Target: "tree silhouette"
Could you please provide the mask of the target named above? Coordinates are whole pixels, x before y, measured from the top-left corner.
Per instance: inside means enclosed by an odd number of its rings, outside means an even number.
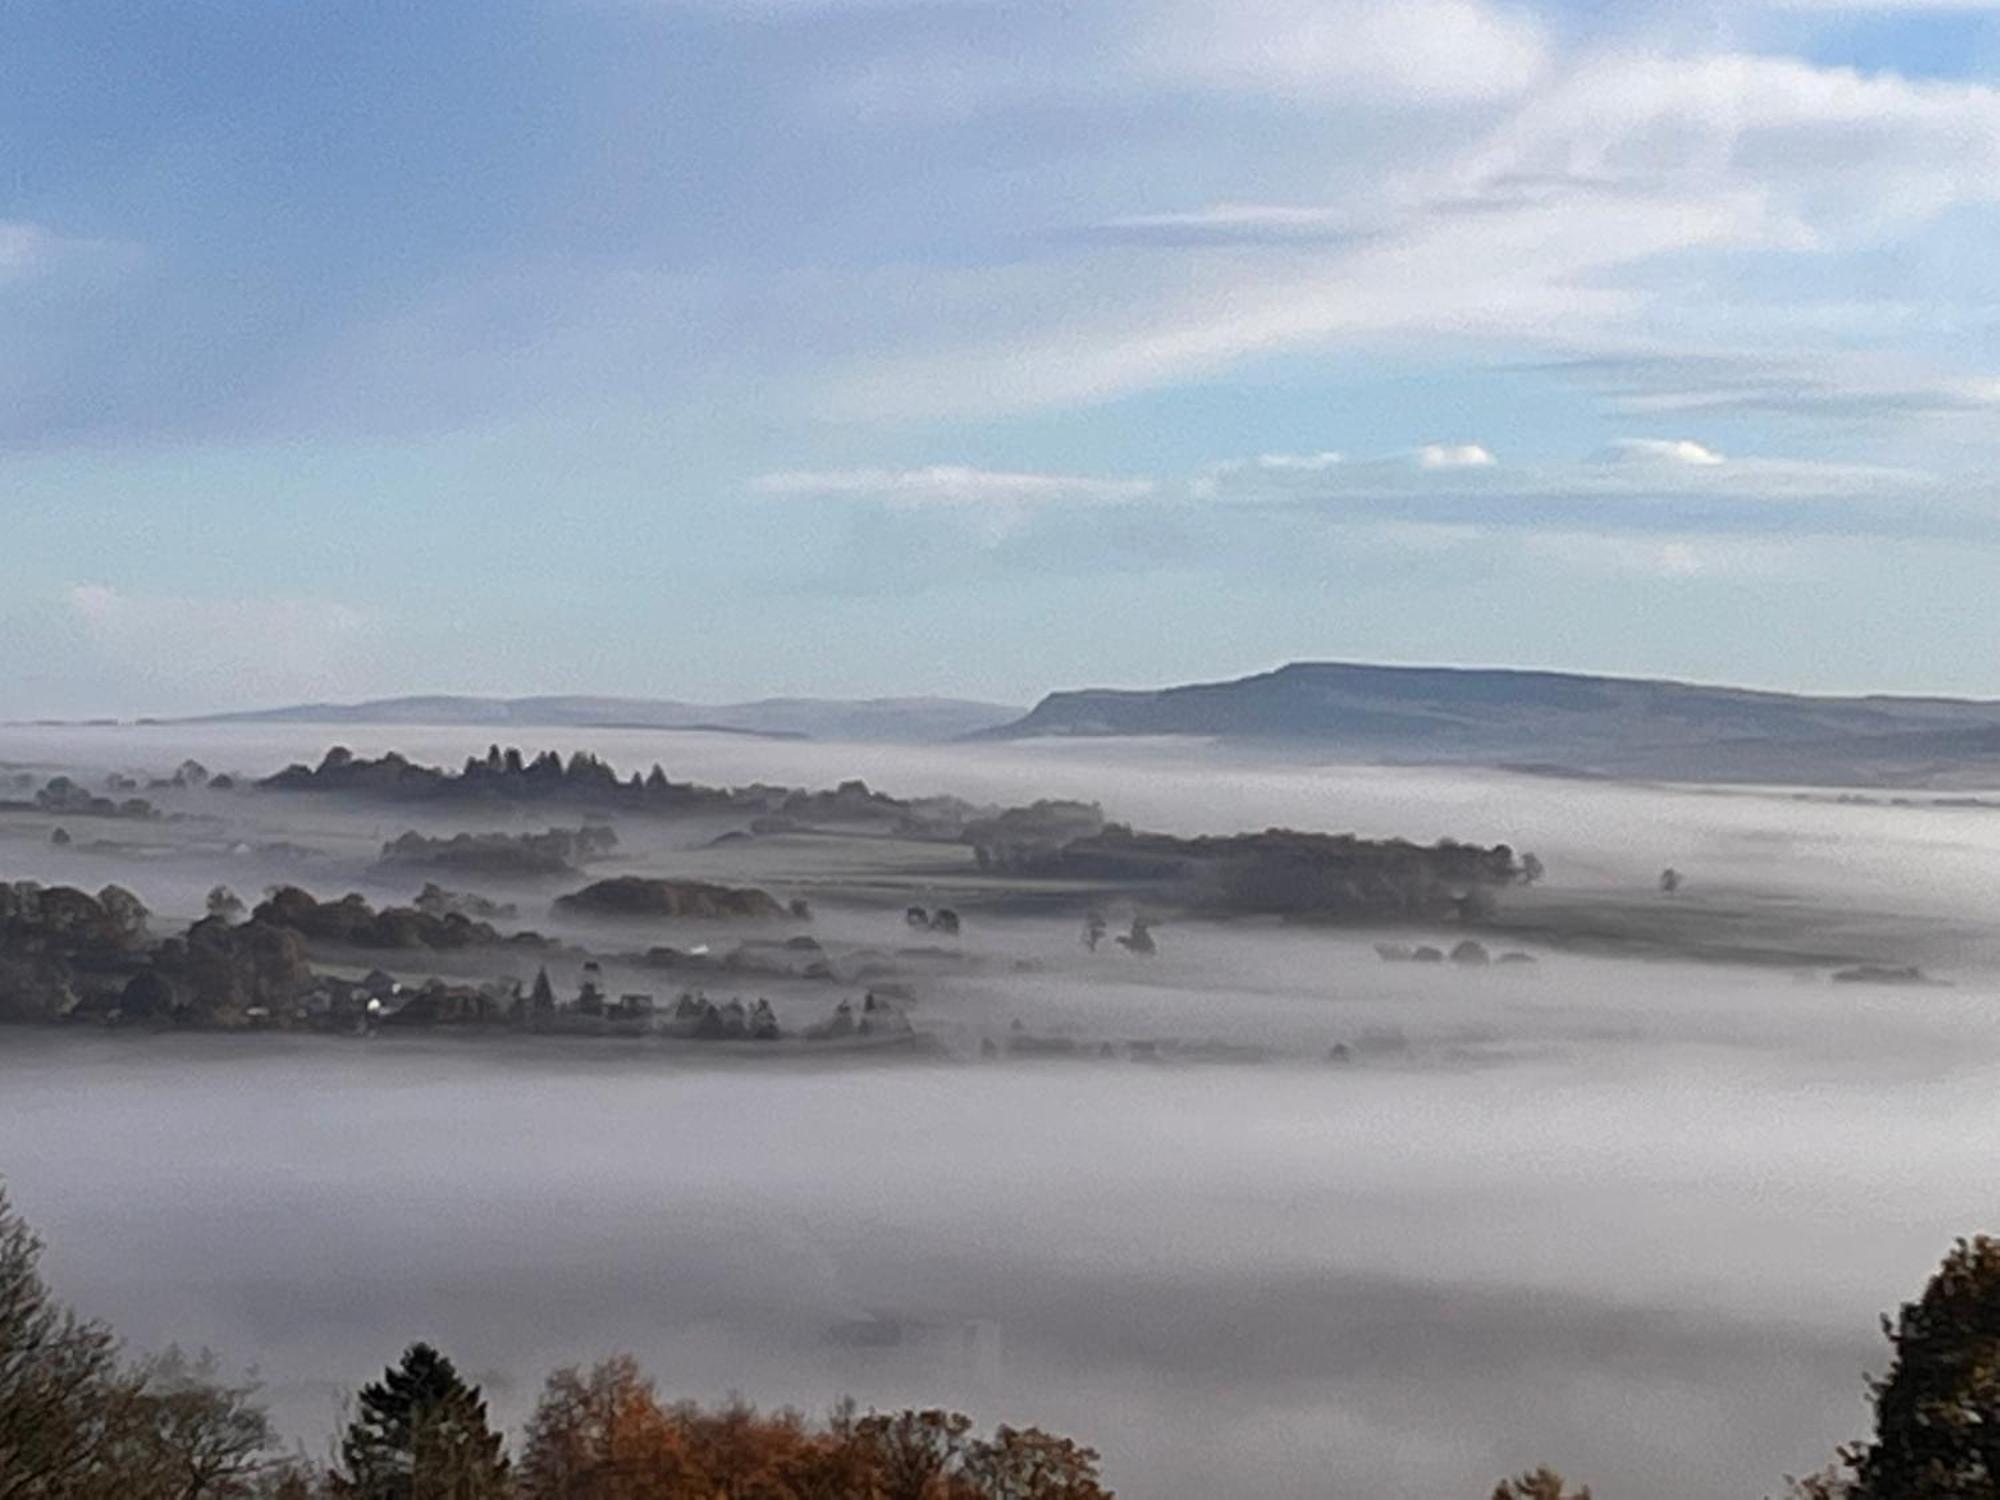
[[[1957,1242],[1916,1302],[1905,1304],[1895,1319],[1883,1318],[1883,1329],[1896,1354],[1887,1375],[1871,1383],[1877,1422],[1876,1438],[1848,1455],[1855,1473],[1854,1494],[1861,1500],[1990,1500],[2000,1493],[2000,1240],[1984,1236]]]
[[[131,1394],[119,1386],[113,1336],[103,1325],[85,1321],[52,1299],[39,1273],[40,1242],[12,1210],[0,1190],[0,1495],[31,1500],[92,1493],[112,1441],[111,1409]]]
[[[529,995],[529,1008],[532,1014],[545,1015],[553,1013],[556,1008],[556,999],[546,966],[541,966],[538,971]]]
[[[991,1438],[972,1442],[965,1455],[962,1474],[973,1493],[985,1500],[1111,1500],[1111,1493],[1099,1484],[1097,1451],[1035,1428],[1017,1429],[1002,1424]]]
[[[501,1436],[489,1427],[485,1403],[478,1388],[464,1382],[450,1361],[427,1343],[412,1344],[399,1364],[386,1369],[383,1380],[365,1386],[358,1395],[358,1411],[339,1445],[343,1469],[338,1491],[357,1500],[501,1500],[509,1490],[509,1469]]]

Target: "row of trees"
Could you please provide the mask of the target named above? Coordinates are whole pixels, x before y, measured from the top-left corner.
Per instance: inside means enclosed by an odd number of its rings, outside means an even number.
[[[38,1272],[40,1244],[0,1193],[0,1500],[1108,1500],[1095,1451],[1044,1431],[1003,1426],[982,1437],[963,1414],[941,1410],[861,1413],[849,1402],[816,1424],[790,1411],[764,1413],[738,1400],[716,1408],[662,1403],[653,1384],[627,1356],[550,1376],[514,1457],[491,1422],[483,1396],[433,1347],[419,1343],[359,1394],[332,1463],[282,1457],[252,1387],[222,1379],[211,1356],[126,1360],[109,1330],[55,1301]],[[1996,1500],[2000,1495],[2000,1241],[1983,1237],[1957,1243],[1920,1298],[1883,1323],[1894,1354],[1888,1373],[1870,1383],[1877,1430],[1822,1473],[1790,1484],[1792,1500]],[[1500,1482],[1492,1500],[1591,1500],[1546,1467]]]
[[[1110,1500],[1093,1450],[1044,1431],[1004,1426],[981,1436],[963,1414],[941,1410],[861,1413],[849,1402],[818,1423],[789,1410],[767,1413],[737,1399],[714,1408],[664,1402],[633,1360],[618,1356],[587,1371],[564,1368],[549,1378],[514,1456],[490,1419],[484,1398],[436,1348],[420,1343],[355,1396],[351,1418],[327,1464],[282,1454],[252,1386],[223,1379],[212,1356],[126,1360],[108,1327],[82,1318],[52,1297],[39,1272],[40,1243],[0,1194],[0,1500]]]

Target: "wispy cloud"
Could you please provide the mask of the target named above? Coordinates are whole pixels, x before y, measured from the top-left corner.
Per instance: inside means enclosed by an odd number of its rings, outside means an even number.
[[[1458,444],[1429,444],[1420,449],[1417,456],[1419,465],[1426,470],[1484,468],[1493,466],[1496,462],[1494,455],[1486,448],[1478,444],[1462,443]]]
[[[1701,467],[1715,467],[1725,462],[1724,456],[1712,448],[1689,439],[1668,439],[1644,437],[1614,439],[1602,455],[1607,461],[1622,462],[1680,464]]]
[[[36,222],[0,220],[0,286],[60,271],[131,264],[137,257],[136,247],[110,241],[64,235]]]
[[[1529,13],[1469,0],[1402,0],[1390,6],[1360,0],[1169,0],[1154,6],[1133,46],[1133,65],[1160,81],[1218,89],[1256,91],[1318,104],[1333,92],[1377,102],[1389,98],[1436,107],[1515,96],[1533,85],[1549,64],[1549,48],[1541,25]]]
[[[1577,531],[1533,533],[1519,542],[1528,557],[1555,563],[1568,570],[1636,575],[1669,581],[1708,578],[1772,578],[1811,572],[1804,553],[1794,545],[1738,536],[1701,535],[1637,537]]]
[[[778,471],[755,477],[749,486],[757,494],[783,498],[875,500],[899,507],[960,506],[1024,506],[1121,503],[1144,499],[1155,492],[1155,482],[1146,479],[1106,478],[1050,473],[999,471],[954,465],[935,465],[908,469],[866,468],[820,471]]]

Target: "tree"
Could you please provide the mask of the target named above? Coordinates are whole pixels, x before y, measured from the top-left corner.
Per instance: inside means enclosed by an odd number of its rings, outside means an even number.
[[[357,1500],[503,1500],[509,1490],[509,1468],[501,1435],[491,1430],[480,1389],[463,1381],[450,1361],[429,1344],[416,1343],[376,1382],[363,1387],[358,1398],[358,1412],[341,1441],[340,1492]]]
[[[1658,879],[1659,890],[1664,894],[1671,895],[1677,892],[1683,882],[1683,877],[1677,869],[1669,867],[1662,871]]]
[[[601,1362],[585,1376],[572,1366],[551,1374],[528,1425],[519,1471],[519,1493],[523,1500],[650,1500],[695,1480],[685,1445],[672,1420],[660,1406],[652,1384],[628,1355]]]
[[[1034,1428],[1016,1429],[1002,1424],[991,1439],[974,1441],[965,1452],[962,1468],[963,1479],[981,1500],[1111,1500],[1111,1493],[1099,1484],[1097,1451]]]
[[[40,1244],[0,1195],[0,1500],[248,1500],[266,1476],[271,1430],[250,1386],[222,1383],[212,1355],[189,1359],[176,1350],[129,1369],[121,1367],[110,1330],[80,1318],[51,1298],[38,1272]]]
[[[1587,1486],[1575,1492],[1567,1491],[1562,1476],[1546,1466],[1541,1466],[1516,1478],[1502,1481],[1494,1490],[1491,1500],[1591,1500],[1591,1492]]]
[[[699,1487],[689,1492],[687,1500],[708,1500],[711,1496],[738,1497],[742,1500],[787,1500],[784,1477],[787,1467],[812,1441],[798,1413],[783,1409],[764,1416],[741,1396],[733,1396],[721,1406],[708,1412],[691,1403],[677,1406],[671,1415],[686,1443],[693,1466],[700,1478]]]
[[[144,936],[149,912],[137,896],[126,888],[110,883],[98,893],[98,901],[122,941],[131,942]]]
[[[131,1393],[117,1367],[115,1341],[106,1327],[83,1319],[53,1300],[39,1274],[40,1242],[11,1208],[4,1191],[0,1189],[0,1500],[58,1500],[101,1492],[116,1422]]]
[[[218,884],[207,894],[206,907],[208,915],[228,922],[240,919],[247,909],[241,898],[226,885]]]
[[[555,994],[546,966],[542,966],[538,970],[530,992],[528,1004],[531,1013],[540,1016],[552,1014],[556,1009],[557,1004]]]
[[[1533,885],[1543,878],[1546,867],[1537,855],[1531,852],[1524,852],[1520,858],[1520,882],[1524,885]]]
[[[1857,1500],[1990,1500],[2000,1493],[2000,1240],[1983,1236],[1957,1242],[1916,1302],[1906,1303],[1893,1321],[1885,1316],[1882,1328],[1895,1353],[1888,1374],[1870,1383],[1877,1418],[1875,1438],[1848,1454]]]
[[[934,1409],[919,1412],[908,1409],[893,1415],[872,1412],[855,1424],[855,1440],[873,1459],[883,1500],[932,1500],[934,1490],[955,1467],[963,1451],[971,1423],[964,1414]]]
[[[230,1384],[221,1379],[219,1361],[206,1349],[192,1359],[172,1347],[166,1353],[140,1365],[114,1448],[119,1494],[137,1500],[231,1500],[252,1495],[252,1486],[264,1469],[274,1438],[267,1415],[254,1401],[254,1383]]]

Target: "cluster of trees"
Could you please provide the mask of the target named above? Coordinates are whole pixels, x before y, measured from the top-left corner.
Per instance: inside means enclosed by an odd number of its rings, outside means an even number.
[[[606,825],[586,825],[577,829],[553,828],[541,833],[459,833],[446,837],[429,837],[411,830],[382,846],[382,863],[465,870],[493,876],[534,877],[569,873],[615,850],[619,842],[615,831]]]
[[[283,1456],[251,1386],[222,1379],[212,1356],[126,1359],[109,1330],[55,1301],[38,1272],[40,1244],[0,1192],[0,1500],[1110,1500],[1095,1451],[1041,1430],[1002,1427],[980,1436],[965,1415],[938,1409],[862,1413],[846,1402],[821,1423],[732,1401],[716,1408],[662,1402],[653,1384],[627,1356],[551,1375],[513,1455],[480,1394],[438,1350],[420,1342],[359,1393],[330,1463]],[[1789,1483],[1790,1500],[1993,1500],[2000,1495],[2000,1239],[1959,1241],[1918,1299],[1882,1322],[1894,1355],[1887,1373],[1870,1382],[1876,1430],[1821,1473]],[[1592,1500],[1544,1467],[1500,1482],[1491,1500]]]
[[[1433,845],[1277,829],[1226,836],[1182,837],[1109,824],[1098,832],[1040,852],[1017,846],[1007,867],[1019,873],[1147,885],[1162,899],[1221,913],[1268,914],[1309,921],[1483,921],[1494,912],[1494,890],[1511,884],[1531,884],[1543,874],[1541,861],[1502,844],[1486,847],[1444,839]]]
[[[542,946],[545,940],[530,931],[505,936],[488,923],[448,908],[442,914],[415,906],[389,906],[377,911],[358,892],[322,901],[301,888],[287,885],[274,888],[251,912],[251,921],[291,930],[313,941],[366,949],[457,949],[513,943],[525,946]]]
[[[188,1360],[175,1351],[151,1360],[127,1361],[106,1327],[81,1318],[51,1297],[38,1272],[39,1243],[0,1193],[0,1497],[11,1500],[223,1500],[253,1495],[274,1437],[249,1388],[219,1380],[212,1359]]]
[[[35,805],[42,810],[72,815],[150,819],[158,817],[158,811],[151,802],[139,797],[116,799],[95,794],[65,775],[56,775],[35,794]]]
[[[1009,811],[979,807],[955,797],[899,798],[873,789],[859,779],[816,790],[761,784],[725,788],[672,780],[657,763],[647,772],[620,773],[596,755],[579,751],[566,758],[548,750],[531,755],[495,744],[484,756],[469,757],[458,771],[420,764],[392,751],[376,759],[360,758],[344,747],[331,748],[316,767],[297,763],[259,783],[271,790],[336,792],[405,801],[535,802],[660,814],[731,813],[750,817],[752,832],[781,832],[821,824],[869,824],[918,839],[956,840],[981,823],[1003,844],[1027,836],[1044,843],[1053,819],[1072,836],[1102,822],[1101,812],[1084,804],[1050,803]]]
[[[657,763],[648,773],[633,772],[622,778],[611,765],[591,753],[577,752],[565,759],[553,750],[530,755],[495,744],[484,757],[469,757],[459,771],[415,763],[393,750],[376,759],[359,758],[343,746],[330,749],[316,768],[297,763],[259,783],[265,788],[283,791],[343,792],[399,800],[509,802],[548,802],[664,813],[721,812],[776,813],[794,793],[781,787],[714,788],[671,780]]]
[[[861,1413],[849,1402],[816,1424],[791,1411],[763,1412],[737,1399],[716,1407],[665,1403],[629,1356],[552,1374],[513,1454],[479,1391],[436,1349],[420,1342],[354,1397],[349,1421],[326,1464],[283,1454],[250,1385],[225,1381],[211,1356],[126,1360],[106,1326],[81,1318],[53,1298],[38,1272],[40,1244],[0,1194],[0,1500],[779,1500],[1110,1500],[1094,1450],[1040,1430],[1007,1427],[980,1436],[964,1414],[940,1410]]]

